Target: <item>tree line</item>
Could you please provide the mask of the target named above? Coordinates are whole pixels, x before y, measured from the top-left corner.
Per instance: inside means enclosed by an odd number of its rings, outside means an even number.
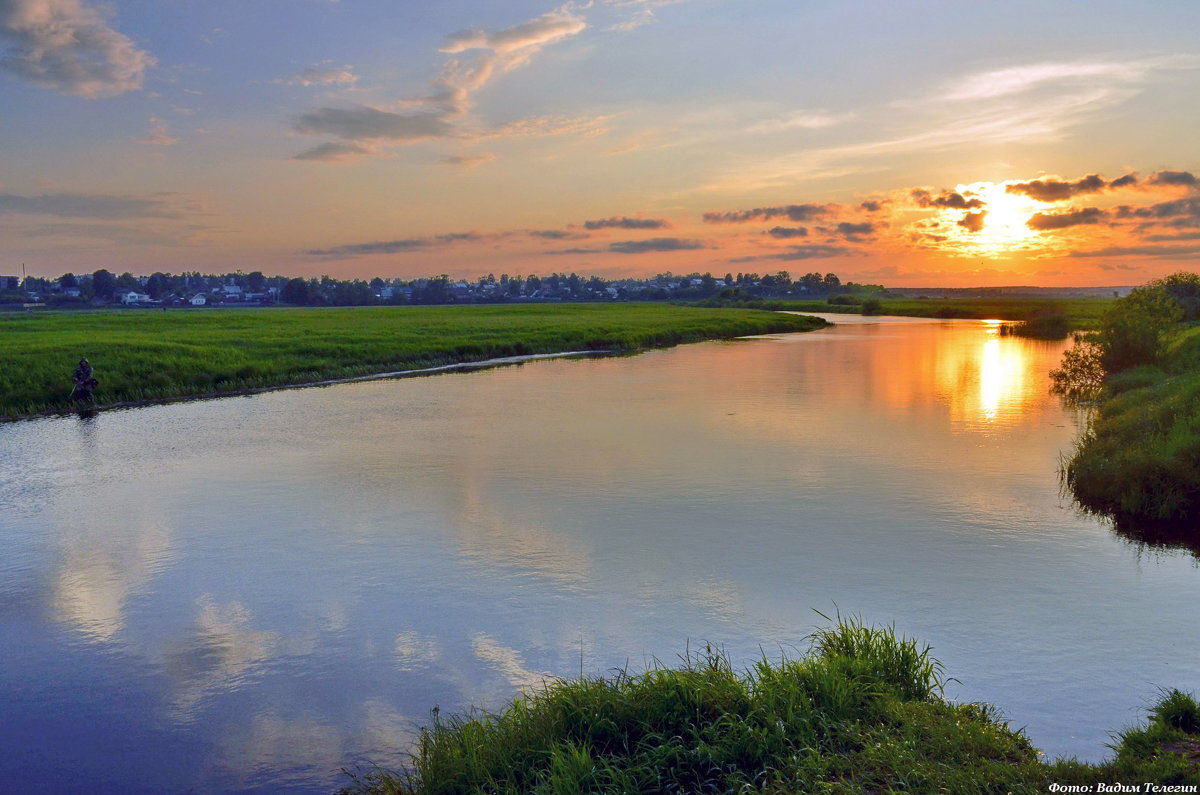
[[[89,274],[65,273],[56,279],[7,277],[7,284],[0,280],[0,303],[101,304],[113,302],[130,291],[145,295],[151,302],[181,302],[198,293],[213,297],[211,303],[252,301],[309,306],[344,306],[386,304],[433,304],[526,301],[698,300],[711,299],[746,301],[787,297],[822,297],[874,287],[842,282],[836,274],[814,272],[793,278],[787,270],[764,274],[748,272],[674,274],[668,272],[645,278],[608,279],[598,276],[561,273],[517,275],[490,273],[472,280],[454,279],[447,274],[415,279],[340,279],[327,275],[308,278],[266,275],[261,271],[203,274],[196,271],[175,274],[159,271],[143,277],[127,272],[117,275],[102,267]]]

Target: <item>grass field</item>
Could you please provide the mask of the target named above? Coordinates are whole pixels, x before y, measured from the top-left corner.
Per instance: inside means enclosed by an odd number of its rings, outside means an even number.
[[[1112,299],[1077,298],[1071,299],[1025,298],[1006,299],[886,299],[881,302],[882,314],[918,317],[957,319],[993,319],[1024,322],[1037,313],[1046,313],[1058,310],[1064,312],[1072,329],[1081,330],[1095,328],[1104,312],[1113,303]],[[825,301],[785,301],[770,303],[770,307],[798,311],[860,314],[862,307],[854,305],[832,305]]]
[[[344,792],[410,795],[493,793],[783,793],[995,793],[1096,792],[1098,784],[1200,784],[1200,708],[1191,696],[1175,690],[1162,695],[1146,726],[1121,731],[1114,758],[1097,766],[1069,760],[1045,762],[1021,732],[1012,730],[988,705],[950,703],[941,697],[943,671],[926,648],[885,628],[871,628],[851,619],[816,633],[810,654],[803,659],[762,661],[743,674],[732,669],[727,658],[712,649],[688,656],[680,668],[655,667],[641,674],[619,673],[604,679],[559,680],[518,698],[505,711],[439,719],[421,735],[408,772],[372,771],[359,776]],[[1050,790],[1052,783],[1076,789]]]
[[[810,330],[825,325],[818,319],[739,309],[707,309],[658,304],[562,304],[556,305],[234,309],[154,311],[102,311],[0,315],[0,417],[11,418],[70,408],[71,375],[81,356],[89,357],[100,384],[95,396],[97,405],[208,395],[515,355],[583,350],[627,351],[708,339],[766,333]]]

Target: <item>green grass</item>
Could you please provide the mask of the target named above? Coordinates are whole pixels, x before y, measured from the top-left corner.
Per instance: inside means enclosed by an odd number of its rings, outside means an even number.
[[[1127,782],[1200,783],[1200,768],[1192,752],[1200,749],[1195,700],[1179,691],[1167,692],[1151,713],[1149,725],[1121,733],[1113,760],[1096,766],[1065,759],[1046,764],[1021,731],[1014,730],[988,705],[950,703],[942,698],[943,671],[926,646],[898,636],[889,628],[873,628],[851,619],[815,633],[809,655],[799,659],[763,660],[744,673],[733,670],[726,656],[710,647],[685,657],[679,668],[654,667],[642,673],[619,672],[606,678],[553,681],[519,697],[499,713],[478,712],[437,721],[422,732],[407,771],[357,774],[344,793],[390,793],[401,795],[467,793],[781,793],[1047,793],[1049,785]]]
[[[1200,515],[1200,326],[1174,332],[1161,363],[1124,370],[1109,377],[1093,421],[1064,470],[1065,481],[1081,505],[1090,510],[1114,516],[1123,529],[1142,527],[1152,536],[1190,536],[1193,547],[1200,543],[1195,524]],[[1172,533],[1170,525],[1188,522],[1189,533]]]
[[[885,299],[881,301],[881,314],[891,315],[952,319],[992,319],[1012,321],[1026,321],[1040,315],[1050,315],[1060,311],[1066,316],[1069,327],[1075,330],[1094,328],[1113,300],[1083,298],[1065,299],[1013,298],[1009,299]],[[797,311],[859,314],[863,311],[858,305],[832,305],[825,301],[783,301],[769,303],[769,307]]]
[[[103,311],[0,315],[0,417],[10,418],[69,408],[72,370],[83,355],[90,358],[100,384],[95,396],[98,405],[209,395],[513,355],[584,350],[632,351],[643,348],[762,333],[811,330],[824,325],[820,320],[751,310],[709,309],[656,304],[390,307],[144,311]]]

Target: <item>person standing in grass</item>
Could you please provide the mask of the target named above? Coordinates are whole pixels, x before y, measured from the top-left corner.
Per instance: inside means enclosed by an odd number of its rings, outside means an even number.
[[[71,396],[79,402],[91,402],[93,395],[93,391],[99,384],[93,373],[93,369],[87,358],[82,358],[74,372],[73,378],[75,385]]]

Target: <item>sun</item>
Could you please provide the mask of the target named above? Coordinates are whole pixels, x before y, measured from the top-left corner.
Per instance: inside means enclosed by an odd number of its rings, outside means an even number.
[[[1037,236],[1037,232],[1028,226],[1028,219],[1046,205],[1041,202],[1020,194],[1008,193],[1004,183],[980,182],[968,185],[961,185],[956,189],[965,196],[976,197],[984,203],[981,211],[985,213],[979,231],[972,231],[959,225],[962,230],[958,241],[973,254],[996,256],[1027,248],[1032,239]]]

